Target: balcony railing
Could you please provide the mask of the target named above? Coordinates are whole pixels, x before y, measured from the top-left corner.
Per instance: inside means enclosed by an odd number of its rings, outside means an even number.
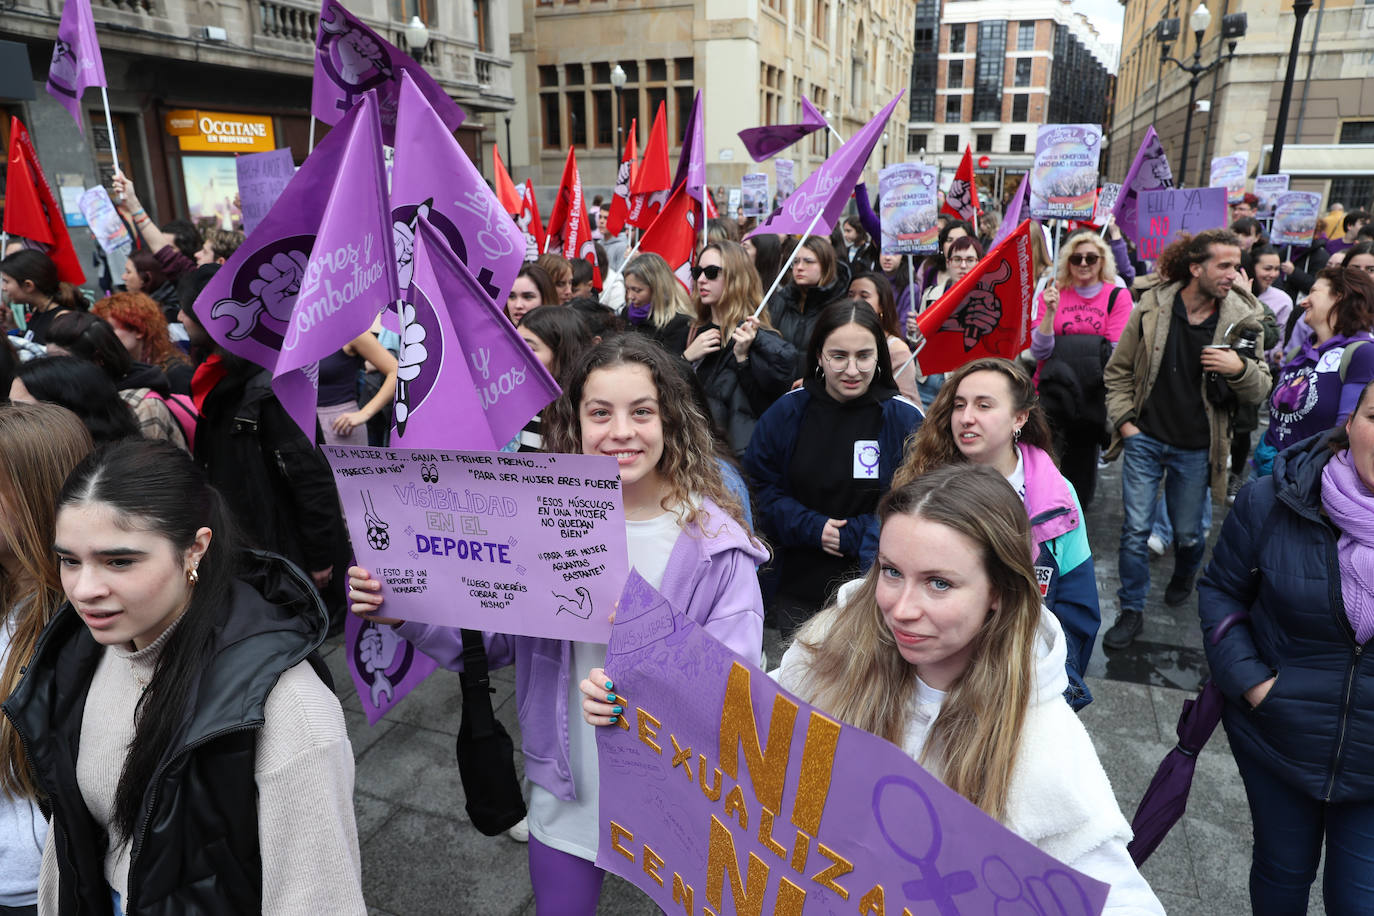
[[[99,6],[133,13],[141,13],[151,15],[156,15],[154,0],[98,0]]]
[[[318,17],[318,7],[297,6],[273,0],[257,0],[257,32],[266,37],[280,40],[306,42],[313,45],[317,31]]]

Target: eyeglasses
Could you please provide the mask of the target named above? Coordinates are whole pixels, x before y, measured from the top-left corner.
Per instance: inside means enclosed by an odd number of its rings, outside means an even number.
[[[722,265],[709,265],[704,267],[698,266],[691,267],[691,275],[694,281],[704,275],[709,280],[713,281],[718,279],[723,269]]]
[[[977,257],[971,256],[965,257],[950,257],[946,259],[949,264],[955,264],[963,266],[970,266],[976,264],[978,260]]]
[[[1087,253],[1083,254],[1073,254],[1069,256],[1068,260],[1071,265],[1076,266],[1095,266],[1101,259],[1100,255],[1096,253]]]
[[[877,354],[873,352],[867,352],[854,355],[838,352],[823,353],[823,359],[830,370],[837,372],[843,372],[852,361],[860,372],[869,372],[874,368],[877,362]]]

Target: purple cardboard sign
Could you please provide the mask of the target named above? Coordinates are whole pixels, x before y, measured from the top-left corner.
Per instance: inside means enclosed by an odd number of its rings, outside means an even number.
[[[609,616],[627,575],[626,527],[617,464],[607,456],[365,448],[322,446],[334,474],[359,564],[382,582],[386,616],[414,622],[558,639],[605,643],[609,633]]]
[[[295,165],[290,148],[281,148],[270,152],[243,154],[236,157],[235,161],[243,222],[244,234],[250,234],[266,216],[295,173]]]
[[[372,623],[349,613],[345,622],[345,649],[355,690],[370,725],[374,725],[407,694],[415,688],[438,667],[436,662],[398,635],[394,627]]]
[[[879,174],[881,221],[881,251],[885,254],[909,255],[934,253],[938,248],[939,226],[937,220],[938,203],[937,194],[937,168],[915,163],[898,163],[882,169]]]
[[[616,787],[601,793],[598,865],[634,883],[667,913],[983,913],[1099,914],[1109,887],[1069,868],[1015,835],[944,785],[893,744],[835,720],[787,693],[770,678],[680,615],[635,573],[630,574],[611,632],[606,669],[627,709],[619,727],[597,728],[600,785]]]
[[[1223,187],[1204,188],[1178,188],[1149,190],[1139,193],[1137,216],[1137,243],[1140,256],[1148,261],[1157,259],[1161,250],[1180,232],[1196,233],[1203,230],[1227,226],[1227,190]]]
[[[1098,166],[1101,149],[1101,126],[1094,124],[1045,124],[1038,128],[1036,154],[1030,178],[1030,216],[1036,219],[1063,219],[1088,220],[1093,213],[1098,185]]]

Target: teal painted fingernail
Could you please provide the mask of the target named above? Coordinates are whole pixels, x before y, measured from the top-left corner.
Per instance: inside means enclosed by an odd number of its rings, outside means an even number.
[[[613,689],[613,682],[610,680],[606,680],[605,685],[606,689],[609,690]]]
[[[624,712],[621,706],[618,705],[613,707],[613,713],[618,714]]]
[[[614,725],[617,721],[618,717],[614,715],[613,715],[609,717],[610,719],[610,723]]]
[[[616,695],[613,693],[609,693],[606,698],[606,701],[613,703],[616,701]]]

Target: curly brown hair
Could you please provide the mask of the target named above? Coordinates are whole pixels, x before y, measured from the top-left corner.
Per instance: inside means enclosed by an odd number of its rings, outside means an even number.
[[[1229,229],[1220,228],[1205,230],[1194,235],[1183,233],[1160,253],[1156,271],[1166,282],[1187,284],[1192,280],[1191,265],[1205,263],[1213,256],[1212,248],[1216,245],[1232,246],[1238,249],[1242,247],[1239,237]]]

